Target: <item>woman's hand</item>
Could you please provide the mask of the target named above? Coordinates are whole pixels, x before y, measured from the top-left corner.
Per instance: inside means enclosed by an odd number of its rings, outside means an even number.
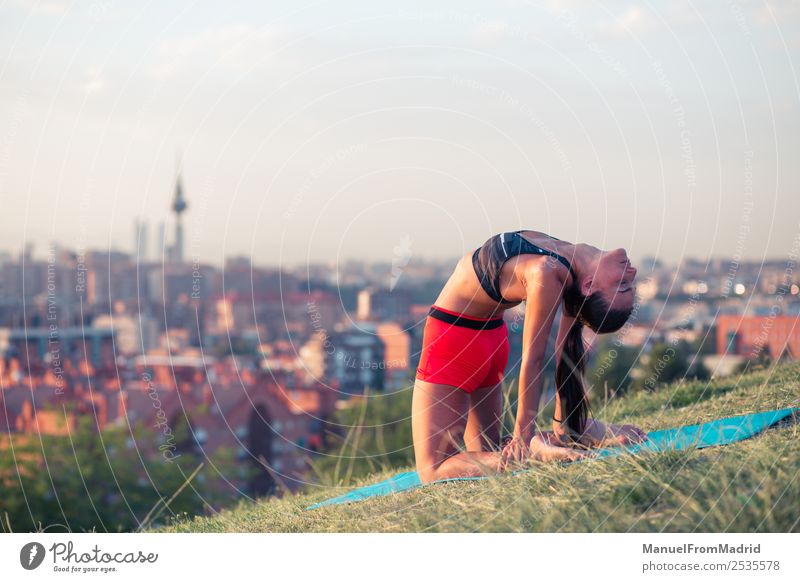
[[[531,440],[529,445],[530,453],[530,458],[537,461],[546,462],[561,460],[567,460],[572,461],[591,456],[589,452],[564,446],[556,434],[549,432],[538,432]]]
[[[529,457],[530,453],[526,439],[519,435],[515,434],[503,447],[501,454],[501,463],[500,467],[502,471],[511,463],[522,464]]]

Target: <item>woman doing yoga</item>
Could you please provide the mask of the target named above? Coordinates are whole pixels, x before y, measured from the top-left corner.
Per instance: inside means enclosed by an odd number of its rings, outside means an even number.
[[[583,384],[584,354],[582,330],[585,325],[597,333],[611,333],[621,328],[633,310],[635,290],[633,284],[636,273],[624,248],[605,251],[584,243],[572,244],[536,231],[520,230],[493,235],[481,246],[461,258],[427,315],[423,336],[423,346],[413,391],[412,428],[417,470],[423,483],[453,477],[477,476],[506,470],[512,465],[534,461],[575,460],[588,454],[584,447],[645,441],[646,435],[634,425],[607,425],[591,418]],[[516,420],[513,435],[505,445],[501,445],[502,391],[501,384],[509,353],[509,341],[503,311],[526,301]],[[536,422],[541,397],[547,340],[559,306],[562,307],[556,343],[556,412],[551,433],[538,430]]]

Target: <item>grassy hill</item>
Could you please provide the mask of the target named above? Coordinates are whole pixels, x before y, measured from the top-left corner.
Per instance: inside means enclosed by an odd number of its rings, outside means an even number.
[[[196,532],[458,532],[478,531],[505,532],[607,531],[678,532],[800,532],[800,429],[796,423],[787,422],[754,438],[730,446],[637,457],[622,457],[564,466],[537,463],[531,472],[518,475],[503,475],[488,480],[442,484],[349,505],[330,506],[306,512],[304,506],[342,493],[353,486],[330,489],[310,486],[307,492],[256,503],[243,503],[212,517],[178,520],[161,531]],[[744,375],[707,382],[675,383],[655,393],[641,393],[618,399],[596,415],[603,421],[635,423],[649,430],[699,423],[722,417],[798,405],[800,394],[800,362]],[[355,485],[373,483],[390,475],[384,472],[359,481]]]

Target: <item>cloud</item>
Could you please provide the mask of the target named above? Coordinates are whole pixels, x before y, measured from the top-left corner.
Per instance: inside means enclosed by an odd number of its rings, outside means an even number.
[[[13,0],[12,3],[24,9],[35,13],[46,14],[61,14],[67,11],[71,3],[65,0]]]
[[[171,78],[187,72],[195,72],[199,69],[218,68],[228,72],[239,73],[251,70],[264,60],[269,54],[275,51],[288,36],[285,30],[256,28],[249,25],[240,24],[217,29],[206,30],[195,34],[164,41],[157,51],[158,62],[152,69],[152,73],[159,78]]]
[[[756,4],[756,18],[759,24],[766,26],[771,26],[798,22],[796,21],[800,7],[795,0],[770,0]]]
[[[98,69],[90,69],[87,73],[81,86],[84,93],[88,96],[97,94],[103,91],[106,86],[106,82]]]
[[[480,23],[472,32],[471,38],[476,44],[483,45],[493,44],[506,38],[509,32],[509,26],[507,22],[503,20],[497,19]]]
[[[596,26],[596,31],[598,35],[610,38],[622,39],[628,38],[632,35],[639,36],[656,28],[656,22],[654,17],[639,6],[632,6],[621,15],[614,18],[598,22]]]
[[[579,9],[586,8],[589,3],[587,0],[546,0],[544,3],[544,7],[549,11],[556,14]],[[530,5],[532,3],[528,0],[526,4]]]
[[[663,19],[672,27],[677,27],[683,25],[691,25],[700,22],[701,18],[698,13],[698,9],[693,4],[691,0],[677,0],[669,3],[661,14]]]

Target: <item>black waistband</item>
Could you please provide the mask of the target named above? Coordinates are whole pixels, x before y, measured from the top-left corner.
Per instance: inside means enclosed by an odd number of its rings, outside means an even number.
[[[428,315],[447,323],[468,328],[479,330],[493,329],[499,327],[505,322],[502,317],[486,320],[488,321],[478,321],[473,319],[469,319],[446,312],[436,308],[435,306],[431,306],[429,310]]]

